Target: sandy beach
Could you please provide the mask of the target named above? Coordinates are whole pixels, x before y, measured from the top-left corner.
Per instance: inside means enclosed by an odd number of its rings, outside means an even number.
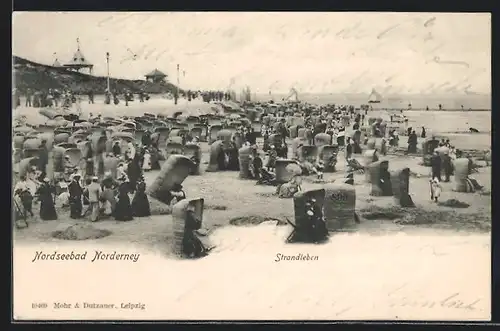
[[[112,234],[104,238],[85,242],[65,241],[52,238],[51,233],[76,223],[68,218],[69,211],[60,212],[58,221],[38,222],[14,233],[14,313],[17,318],[44,319],[315,319],[486,320],[490,318],[490,246],[491,200],[489,195],[452,192],[453,183],[444,183],[441,200],[456,199],[471,205],[462,209],[439,206],[430,201],[428,185],[430,168],[420,166],[421,156],[386,155],[391,168],[406,166],[411,168],[410,193],[418,208],[412,223],[403,223],[403,215],[395,219],[368,219],[369,211],[396,208],[392,197],[371,197],[363,175],[355,174],[356,209],[362,218],[361,224],[332,235],[328,243],[321,245],[285,245],[284,239],[291,230],[289,226],[278,226],[271,221],[255,225],[234,226],[228,223],[234,218],[259,216],[269,219],[293,218],[293,200],[273,197],[274,187],[255,185],[254,181],[239,180],[237,172],[205,173],[209,146],[202,143],[202,175],[188,177],[183,184],[189,198],[205,197],[204,227],[213,231],[209,238],[217,247],[208,257],[193,261],[179,261],[168,255],[171,233],[171,215],[138,218],[126,224],[107,219],[95,225],[99,228],[111,230]],[[407,112],[411,126],[428,128],[428,132],[446,133],[458,149],[490,149],[490,114],[484,111],[476,114],[444,112]],[[134,101],[129,107],[81,103],[83,114],[100,113],[104,116],[139,115],[145,112],[171,114],[180,110],[194,114],[206,112],[210,106],[198,101],[180,101],[178,105],[166,99],[153,99],[143,104]],[[88,251],[88,260],[65,263],[50,261],[31,262],[36,251],[54,252]],[[110,252],[132,252],[140,254],[139,261],[90,261],[95,249]],[[53,309],[53,302],[86,302],[115,304],[113,309]],[[474,176],[488,191],[491,187],[491,167],[482,167]],[[319,257],[313,261],[276,261],[278,254],[289,256],[301,253]],[[325,174],[325,183],[345,175],[344,156],[340,153],[337,173]],[[13,113],[24,115],[35,121],[42,120],[34,109],[18,108]],[[303,189],[322,187],[311,178],[304,178]],[[144,303],[145,309],[121,308],[121,303]],[[49,305],[47,309],[32,309],[32,303],[45,301]],[[149,172],[145,178],[149,186],[158,172]],[[480,129],[480,134],[465,133],[471,126]]]

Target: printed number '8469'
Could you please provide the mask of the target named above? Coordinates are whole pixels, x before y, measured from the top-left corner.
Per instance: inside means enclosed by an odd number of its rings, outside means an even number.
[[[32,308],[35,309],[43,309],[48,307],[47,303],[32,303]]]

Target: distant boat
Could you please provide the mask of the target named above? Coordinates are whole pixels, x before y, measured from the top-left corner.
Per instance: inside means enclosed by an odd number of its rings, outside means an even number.
[[[299,102],[298,93],[295,88],[291,88],[291,89],[288,95],[282,100],[290,102],[295,102],[295,103]]]
[[[372,89],[372,92],[370,93],[368,103],[380,103],[382,101],[382,97],[379,93],[374,90],[376,89]]]

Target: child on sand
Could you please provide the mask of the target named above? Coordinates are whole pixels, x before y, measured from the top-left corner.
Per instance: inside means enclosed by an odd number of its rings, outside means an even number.
[[[437,203],[441,193],[442,189],[439,179],[436,177],[430,180],[431,199]]]
[[[277,153],[274,145],[271,145],[270,148],[267,164],[267,169],[270,171],[274,171],[277,158]]]
[[[143,156],[143,162],[142,167],[143,171],[147,172],[151,170],[151,155],[147,149],[146,149]]]

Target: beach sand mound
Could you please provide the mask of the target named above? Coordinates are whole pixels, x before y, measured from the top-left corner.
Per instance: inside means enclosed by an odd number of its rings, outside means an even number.
[[[441,206],[449,207],[454,208],[468,208],[470,205],[467,203],[454,199],[449,199],[447,200],[442,202],[438,202],[438,205]]]
[[[478,230],[483,232],[487,232],[491,230],[491,215],[487,215],[483,213],[465,213],[457,212],[453,209],[443,210],[438,210],[426,208],[419,206],[412,208],[405,208],[393,206],[389,207],[377,207],[375,206],[368,209],[364,209],[360,211],[361,216],[366,220],[391,220],[395,223],[401,225],[424,225],[433,226],[433,225],[460,230]]]
[[[52,233],[52,237],[59,239],[68,240],[80,240],[97,239],[105,237],[111,235],[112,232],[108,230],[95,228],[92,224],[84,223],[80,223],[71,226],[62,231],[56,231]]]
[[[206,205],[204,208],[204,209],[209,210],[217,210],[221,211],[229,209],[227,208],[229,207],[222,205]]]
[[[390,210],[381,210],[377,211],[373,211],[360,214],[364,219],[371,220],[393,220],[404,217],[404,214]]]
[[[257,215],[250,215],[252,216],[237,217],[229,220],[229,224],[237,226],[258,225],[263,223],[266,222],[276,222],[278,226],[279,225],[284,225],[288,223],[286,221],[273,218],[265,217]]]

